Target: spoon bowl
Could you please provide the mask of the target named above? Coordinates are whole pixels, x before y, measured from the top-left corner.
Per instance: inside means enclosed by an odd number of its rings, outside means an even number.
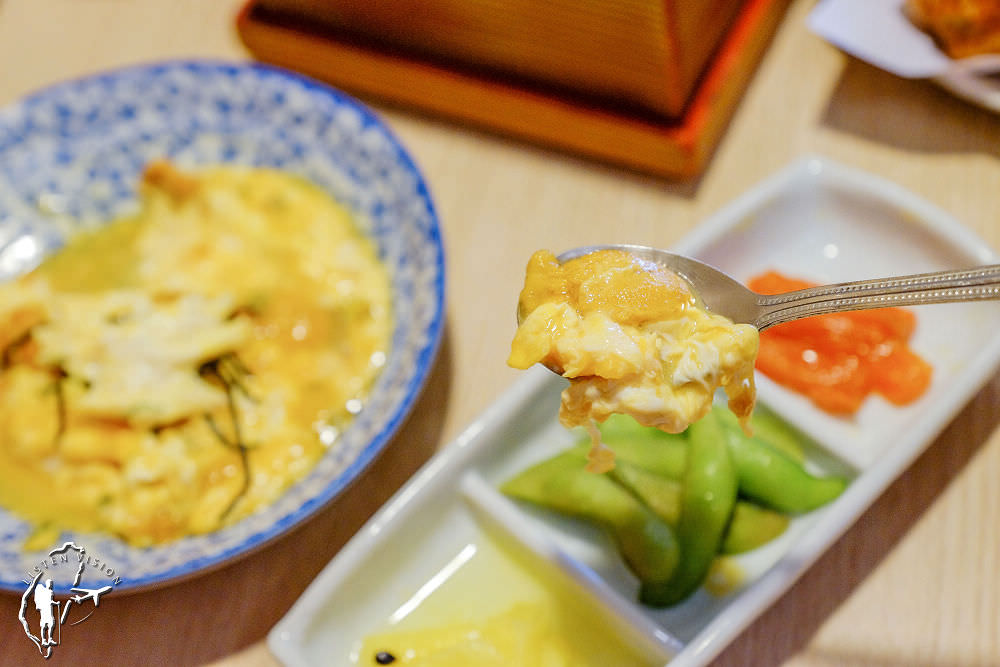
[[[833,284],[773,295],[757,294],[715,267],[695,259],[646,246],[626,245],[596,245],[572,249],[557,256],[561,263],[601,250],[621,250],[674,272],[687,281],[709,311],[726,317],[736,323],[752,324],[760,331],[777,324],[815,315],[883,307],[1000,299],[1000,265],[988,265],[959,270],[935,272]]]

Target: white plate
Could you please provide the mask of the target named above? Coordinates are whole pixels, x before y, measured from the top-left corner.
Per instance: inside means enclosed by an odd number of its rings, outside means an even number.
[[[941,50],[930,35],[917,27],[906,16],[903,8],[905,0],[821,0],[809,15],[807,24],[814,32],[846,52],[884,70],[905,78],[923,78],[933,81],[955,95],[989,110],[1000,113],[1000,54],[988,54],[955,60]]]
[[[655,660],[674,665],[704,665],[780,595],[838,538],[935,436],[1000,364],[1000,339],[990,335],[1000,327],[1000,309],[993,302],[926,307],[919,312],[914,348],[935,363],[935,378],[926,395],[910,408],[890,408],[873,398],[854,420],[835,420],[767,381],[761,381],[761,400],[813,436],[819,446],[807,452],[810,463],[821,470],[849,474],[854,478],[843,495],[825,508],[797,518],[783,537],[739,559],[748,579],[740,591],[718,598],[701,591],[677,608],[656,611],[634,603],[638,586],[601,533],[510,502],[494,490],[501,480],[568,445],[574,437],[559,426],[555,417],[563,381],[537,366],[414,476],[330,563],[268,637],[272,652],[287,665],[348,665],[361,637],[378,630],[457,555],[483,540],[484,531],[497,527],[527,548],[540,565],[556,566],[622,637]],[[769,267],[820,280],[845,280],[996,262],[991,249],[949,216],[888,182],[811,157],[770,179],[704,223],[672,249],[706,259],[741,279]]]
[[[956,67],[942,75],[933,79],[936,83],[956,96],[986,109],[1000,113],[1000,55],[987,55],[965,59]]]

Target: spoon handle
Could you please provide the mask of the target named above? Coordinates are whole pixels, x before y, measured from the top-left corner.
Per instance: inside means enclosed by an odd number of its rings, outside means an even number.
[[[934,272],[821,286],[775,295],[757,295],[760,311],[754,323],[761,330],[774,325],[812,315],[883,307],[1000,299],[1000,264],[953,271]]]

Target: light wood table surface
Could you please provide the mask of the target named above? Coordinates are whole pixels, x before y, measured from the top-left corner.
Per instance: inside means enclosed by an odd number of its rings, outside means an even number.
[[[518,377],[504,365],[511,335],[513,307],[527,257],[538,247],[564,248],[600,242],[633,242],[666,247],[737,195],[804,154],[815,153],[886,177],[932,201],[1000,248],[1000,117],[957,100],[929,83],[902,80],[847,57],[809,32],[803,23],[814,2],[795,1],[786,16],[706,173],[694,183],[671,183],[596,164],[375,104],[424,170],[443,223],[449,281],[447,334],[431,380],[413,415],[385,453],[345,495],[300,528],[257,553],[217,571],[152,592],[106,597],[98,611],[53,653],[50,664],[222,664],[231,667],[276,665],[263,643],[265,635],[319,571],[360,526],[436,449],[444,445]],[[821,667],[837,665],[954,666],[1000,664],[1000,385],[999,376],[985,386],[929,448],[795,586],[720,655],[717,665],[779,665]],[[174,57],[248,58],[232,27],[239,0],[0,0],[0,105],[54,82],[117,66]],[[0,665],[43,664],[17,622],[18,595],[0,594]]]

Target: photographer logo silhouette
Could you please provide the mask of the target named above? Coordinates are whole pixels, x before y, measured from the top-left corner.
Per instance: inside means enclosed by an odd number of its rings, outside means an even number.
[[[93,608],[81,618],[68,622],[72,626],[78,625],[88,618],[98,606],[103,596],[110,592],[121,580],[110,566],[88,555],[85,549],[72,542],[68,542],[49,552],[48,556],[33,568],[33,576],[25,582],[29,586],[22,596],[18,616],[25,633],[38,648],[42,656],[47,659],[52,655],[53,649],[61,643],[62,627],[66,624],[74,605],[85,609],[87,601],[93,601]],[[52,576],[62,568],[72,565],[76,560],[75,573],[69,590],[71,594],[64,600],[56,600]],[[109,579],[109,584],[95,588],[81,587],[81,581],[87,566],[97,569]],[[75,558],[71,558],[71,553],[75,553]]]

